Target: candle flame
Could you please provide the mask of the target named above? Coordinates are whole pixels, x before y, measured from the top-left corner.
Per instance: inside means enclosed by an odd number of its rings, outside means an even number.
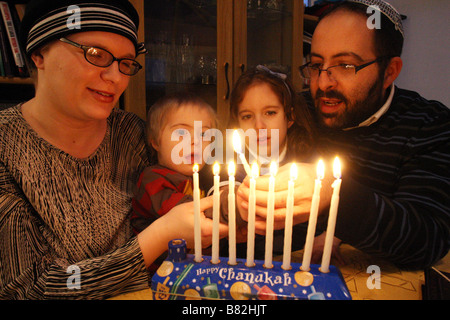
[[[338,157],[335,157],[333,165],[333,174],[336,179],[340,179],[341,177],[341,165],[340,161]]]
[[[272,161],[270,165],[270,173],[273,177],[274,176],[277,174],[277,168],[278,170],[277,163],[274,161]]]
[[[255,161],[252,165],[251,169],[252,177],[252,178],[256,179],[259,175],[259,168],[257,163]]]
[[[317,179],[321,180],[324,179],[325,166],[323,161],[324,160],[320,159],[317,166]]]
[[[213,166],[213,174],[215,175],[219,175],[220,171],[220,166],[218,162],[215,162]]]
[[[194,164],[193,168],[193,172],[196,173],[199,171],[199,165],[198,164]]]
[[[228,166],[228,175],[230,176],[234,176],[236,171],[236,166],[234,162],[235,161],[230,161],[229,165]]]
[[[290,168],[290,177],[292,181],[295,181],[298,177],[298,169],[296,164],[294,163],[293,162]]]
[[[241,138],[239,133],[238,130],[234,130],[233,135],[233,147],[236,153],[240,154],[242,153]]]

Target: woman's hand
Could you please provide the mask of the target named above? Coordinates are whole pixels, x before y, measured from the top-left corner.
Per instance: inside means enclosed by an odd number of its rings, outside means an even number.
[[[144,258],[146,265],[148,266],[167,249],[169,240],[180,238],[186,240],[188,248],[194,248],[194,211],[193,202],[189,202],[178,205],[173,208],[166,214],[158,219],[138,235],[138,239]],[[211,245],[212,241],[212,231],[213,221],[205,216],[204,211],[213,206],[213,196],[204,198],[200,200],[201,219],[201,227],[202,247],[207,247]],[[220,239],[228,235],[228,226],[221,223],[219,225],[219,233]]]

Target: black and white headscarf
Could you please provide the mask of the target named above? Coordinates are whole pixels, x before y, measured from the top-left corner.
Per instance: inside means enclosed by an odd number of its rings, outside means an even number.
[[[32,0],[27,6],[25,14],[21,24],[20,35],[21,42],[28,56],[36,49],[46,43],[72,33],[91,31],[104,31],[119,34],[131,40],[135,46],[137,55],[146,52],[144,44],[138,42],[137,32],[139,24],[139,17],[134,7],[126,0],[45,0]]]

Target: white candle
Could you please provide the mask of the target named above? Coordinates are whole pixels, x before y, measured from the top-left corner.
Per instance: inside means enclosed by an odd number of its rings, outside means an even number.
[[[214,265],[219,263],[219,231],[220,209],[220,189],[219,191],[220,177],[219,175],[220,171],[220,165],[216,162],[213,167],[214,178],[213,193],[213,219],[212,242],[212,257],[211,261]]]
[[[316,228],[319,207],[320,199],[320,193],[322,185],[322,180],[324,177],[324,164],[323,160],[319,160],[317,167],[317,177],[315,181],[315,186],[311,204],[309,220],[305,245],[301,270],[305,271],[309,271],[313,245]]]
[[[334,161],[333,168],[333,172],[335,179],[332,185],[333,189],[329,213],[325,242],[320,271],[324,273],[329,272],[329,266],[331,257],[333,241],[337,216],[339,200],[339,195],[341,183],[341,167],[340,162],[337,156]]]
[[[275,177],[277,170],[277,165],[273,160],[270,165],[269,189],[267,210],[266,225],[266,231],[265,254],[265,259],[264,268],[272,268],[273,242],[274,217],[274,211],[275,189]]]
[[[255,217],[256,195],[256,179],[259,175],[259,168],[256,162],[252,164],[251,172],[250,185],[249,201],[248,210],[248,225],[247,248],[247,259],[246,263],[247,267],[252,267],[255,265],[254,260],[255,231]]]
[[[234,161],[231,161],[228,166],[229,182],[228,205],[229,242],[229,259],[228,263],[231,265],[236,265],[236,227],[235,204],[235,176],[236,167]]]
[[[251,176],[251,169],[245,157],[245,155],[243,151],[241,140],[241,138],[238,131],[234,129],[233,136],[233,147],[235,151],[238,155],[244,167],[245,173],[249,176]]]
[[[199,167],[197,163],[193,167],[193,189],[194,211],[194,240],[195,256],[194,260],[197,262],[202,262],[202,253],[201,232],[200,199],[199,180],[198,171]]]
[[[290,261],[291,263],[291,253],[292,239],[293,217],[294,191],[294,186],[296,178],[297,180],[298,172],[297,167],[295,163],[292,163],[290,170],[290,179],[288,183],[288,193],[286,203],[285,231],[284,238],[283,261],[282,268],[285,270],[290,270],[291,268]]]

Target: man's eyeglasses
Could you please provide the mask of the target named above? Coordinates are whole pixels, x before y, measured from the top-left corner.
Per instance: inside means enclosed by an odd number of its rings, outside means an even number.
[[[303,78],[308,79],[315,79],[319,77],[321,72],[325,71],[329,77],[335,80],[335,81],[348,78],[355,74],[362,69],[375,63],[383,60],[383,57],[380,57],[374,60],[358,66],[351,64],[341,64],[329,67],[325,69],[320,69],[323,65],[319,63],[312,64],[309,62],[299,67],[299,70]]]
[[[110,66],[114,61],[118,61],[118,67],[120,72],[126,75],[131,76],[136,74],[142,67],[138,62],[132,59],[126,58],[121,58],[119,59],[115,57],[108,51],[104,49],[95,47],[82,45],[74,42],[65,38],[58,39],[63,42],[74,46],[79,48],[83,50],[85,59],[90,63],[96,66],[105,68]]]

